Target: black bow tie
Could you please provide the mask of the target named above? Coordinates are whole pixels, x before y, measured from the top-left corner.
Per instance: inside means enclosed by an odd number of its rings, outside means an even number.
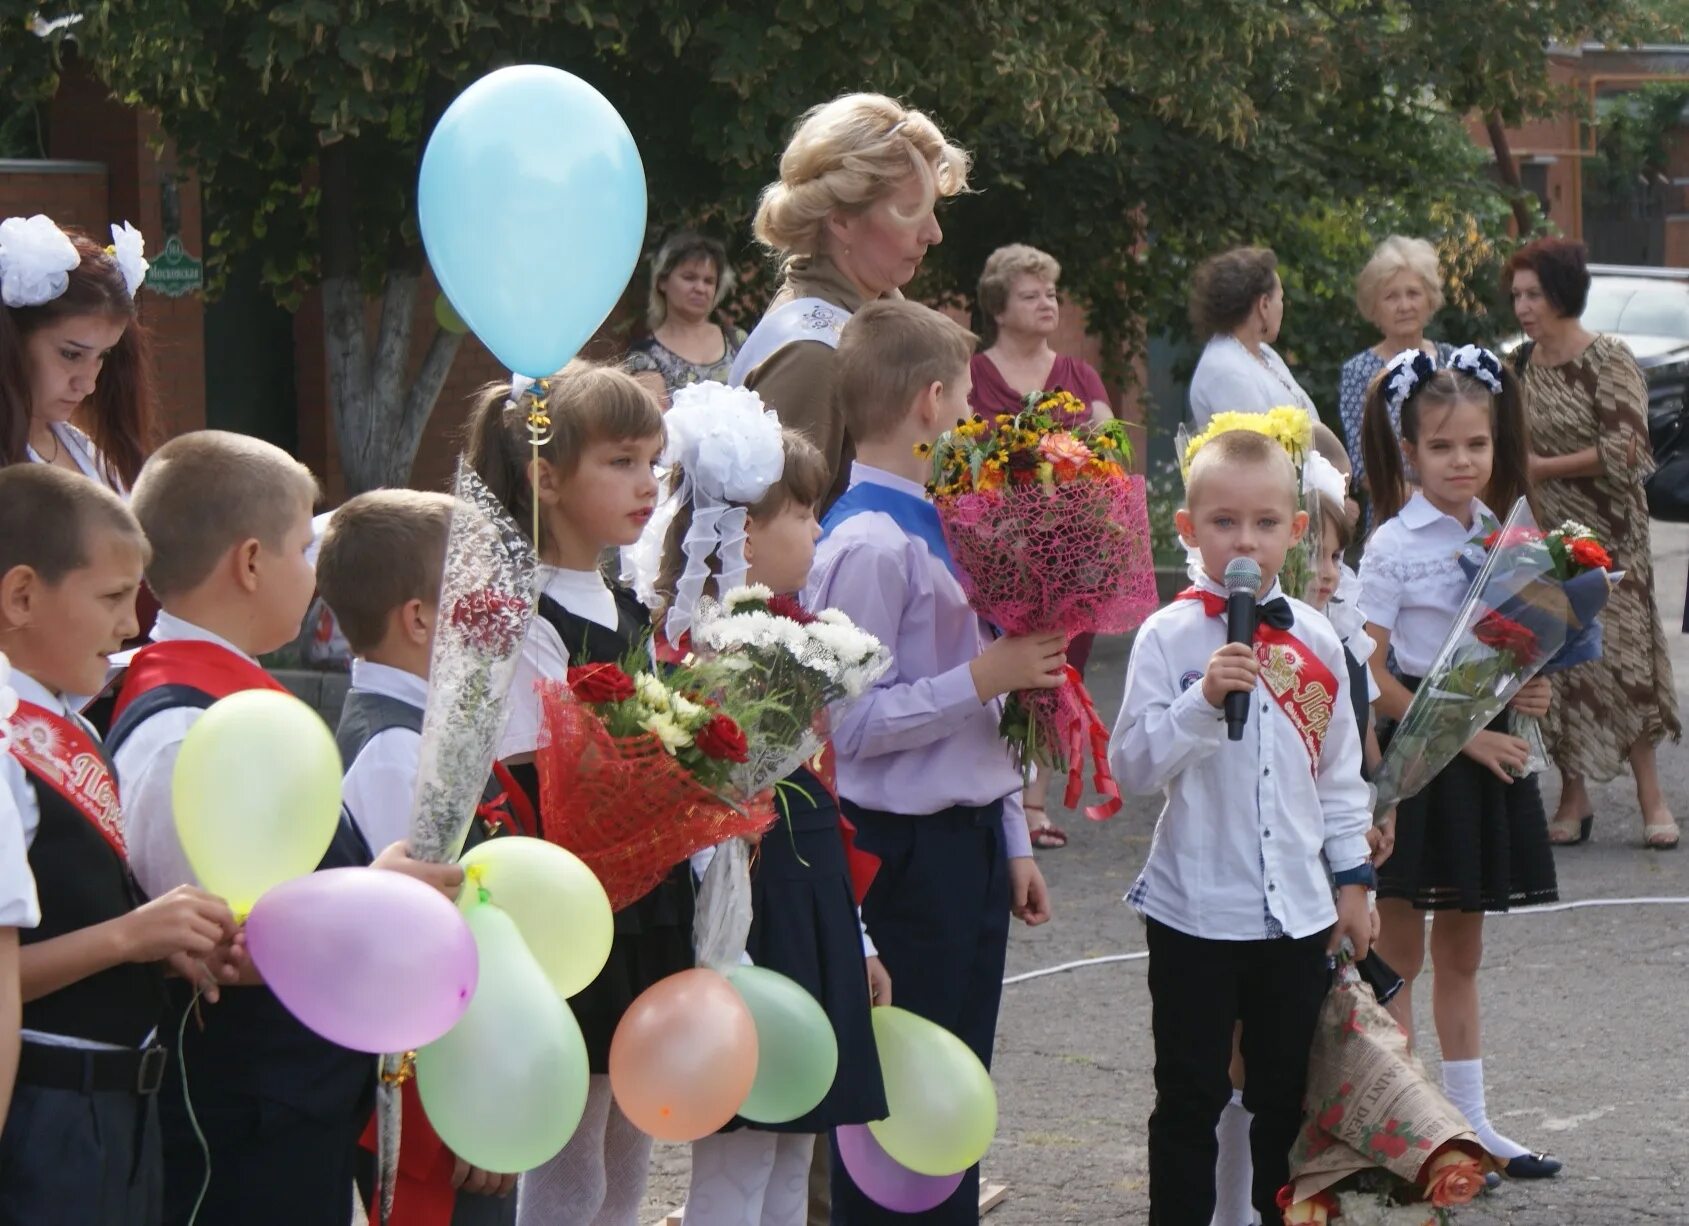
[[[1288,630],[1295,624],[1294,612],[1288,600],[1282,596],[1256,604],[1256,622],[1258,626],[1264,624],[1279,630]]]

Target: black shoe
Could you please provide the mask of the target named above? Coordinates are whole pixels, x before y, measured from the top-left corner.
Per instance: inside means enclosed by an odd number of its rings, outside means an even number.
[[[1566,847],[1579,845],[1589,841],[1591,834],[1594,817],[1592,813],[1584,817],[1577,823],[1578,831],[1577,837],[1564,839],[1556,841],[1552,836],[1555,831],[1569,829],[1570,823],[1562,823],[1550,822],[1548,826],[1551,836],[1550,845],[1554,847]]]
[[[1495,1171],[1490,1171],[1485,1173],[1485,1192],[1492,1191],[1500,1187],[1502,1181],[1499,1173]]]
[[[1508,1161],[1504,1168],[1508,1177],[1516,1179],[1542,1179],[1554,1177],[1564,1167],[1562,1162],[1544,1153],[1537,1153],[1519,1156]]]

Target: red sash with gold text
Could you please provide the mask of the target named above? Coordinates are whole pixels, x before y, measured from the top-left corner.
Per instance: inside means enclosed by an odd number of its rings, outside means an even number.
[[[117,854],[127,860],[118,790],[98,745],[81,724],[57,712],[21,700],[9,721],[9,749],[13,757],[33,776],[52,789],[84,815]]]
[[[1262,624],[1255,629],[1254,646],[1261,669],[1260,675],[1272,698],[1290,719],[1309,754],[1311,770],[1317,775],[1320,757],[1338,693],[1338,680],[1315,652],[1289,631]],[[1226,597],[1193,586],[1178,594],[1177,600],[1200,600],[1210,617],[1224,617]]]

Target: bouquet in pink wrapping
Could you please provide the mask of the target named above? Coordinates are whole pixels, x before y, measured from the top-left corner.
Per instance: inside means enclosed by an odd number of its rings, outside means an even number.
[[[1081,419],[1089,411],[1066,391],[1030,394],[1021,413],[961,421],[929,449],[933,473],[928,485],[956,571],[971,604],[980,615],[1007,633],[1121,634],[1136,628],[1156,607],[1157,601],[1143,478],[1130,474],[1131,449],[1123,422],[1068,426],[1059,423]],[[1083,792],[1086,753],[1093,763],[1093,786],[1105,799],[1085,812],[1096,821],[1119,811],[1119,793],[1107,767],[1107,733],[1076,670],[1069,668],[1067,683],[1056,689],[1015,693],[1006,701],[1001,730],[1024,771],[1036,765],[1067,775],[1064,803],[1073,807]]]

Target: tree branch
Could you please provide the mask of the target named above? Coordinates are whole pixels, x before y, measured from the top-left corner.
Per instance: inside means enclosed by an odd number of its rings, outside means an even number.
[[[1517,164],[1511,152],[1509,140],[1499,108],[1491,108],[1485,115],[1485,126],[1495,154],[1498,170],[1504,183],[1508,189],[1509,201],[1520,239],[1529,239],[1535,227],[1535,213],[1526,201],[1524,188]]]

